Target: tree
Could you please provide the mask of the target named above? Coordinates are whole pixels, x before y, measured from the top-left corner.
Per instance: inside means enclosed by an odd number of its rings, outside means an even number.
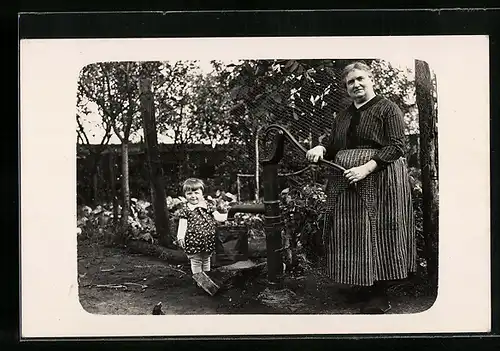
[[[227,143],[232,136],[230,128],[231,122],[229,118],[229,112],[231,103],[226,81],[222,72],[223,68],[212,62],[214,66],[214,71],[207,74],[199,74],[193,77],[193,94],[189,106],[191,113],[190,129],[195,133],[196,141],[207,143],[213,146],[217,144]]]
[[[158,85],[155,90],[153,85],[153,91],[155,95],[155,104],[158,132],[164,134],[172,140],[174,144],[183,144],[192,143],[195,139],[195,134],[193,130],[190,126],[190,122],[192,121],[191,100],[193,96],[195,72],[198,68],[195,61],[177,61],[173,63],[167,62],[162,63],[161,75],[162,77],[162,85]]]
[[[420,133],[420,150],[422,181],[423,213],[423,226],[425,238],[425,249],[428,262],[428,271],[432,281],[436,286],[438,269],[437,250],[438,224],[438,180],[436,151],[437,127],[436,115],[434,111],[435,106],[432,94],[433,89],[430,70],[427,63],[419,60],[415,60],[416,83],[416,87]]]
[[[196,139],[196,133],[192,126],[193,119],[191,108],[191,100],[193,96],[194,82],[194,78],[198,67],[195,61],[178,61],[174,62],[163,62],[161,72],[163,79],[163,84],[154,89],[156,116],[158,133],[162,134],[171,139],[176,148],[175,156],[177,161],[176,164],[176,170],[173,175],[188,174],[191,166],[186,160],[186,145],[193,143]],[[175,183],[173,188],[177,188],[180,179],[174,178]]]
[[[122,180],[122,201],[123,203],[121,217],[123,231],[128,227],[128,220],[130,208],[128,153],[128,147],[130,136],[133,131],[137,130],[140,125],[138,119],[139,109],[138,100],[139,96],[138,89],[138,72],[139,66],[137,63],[125,62],[106,62],[87,65],[82,71],[80,77],[81,87],[81,91],[86,99],[96,104],[99,113],[105,121],[110,124],[112,129],[121,142]]]
[[[388,61],[382,60],[374,60],[371,64],[375,82],[375,92],[387,98],[397,104],[403,112],[405,119],[406,134],[417,134],[419,130],[415,88],[415,82],[413,78],[413,72],[411,68],[400,68],[393,65]]]
[[[88,105],[89,101],[85,99],[84,88],[86,83],[84,78],[78,82],[77,97],[77,111],[76,115],[77,129],[77,145],[83,146],[88,154],[86,160],[88,165],[85,169],[89,170],[89,175],[92,180],[92,196],[91,200],[93,205],[97,204],[99,201],[98,176],[99,172],[99,166],[102,154],[108,144],[112,134],[112,127],[108,119],[103,119],[90,126],[86,117],[91,113]],[[96,137],[95,132],[100,129],[100,130],[105,130],[97,147],[90,142],[88,133],[92,133],[92,137]],[[87,128],[84,127],[85,124]]]
[[[152,201],[155,215],[154,215],[156,231],[159,236],[161,244],[168,247],[172,247],[172,239],[169,230],[169,218],[168,209],[166,205],[165,190],[163,182],[163,171],[161,167],[160,158],[158,147],[153,95],[151,91],[151,80],[147,74],[147,67],[144,68],[140,83],[141,103],[141,112],[144,125],[144,137],[146,141],[150,179],[152,185]]]

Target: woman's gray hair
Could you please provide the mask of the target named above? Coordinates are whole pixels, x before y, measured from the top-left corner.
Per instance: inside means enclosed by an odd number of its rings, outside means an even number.
[[[352,71],[356,69],[364,71],[368,73],[370,77],[374,77],[371,69],[366,63],[358,61],[356,61],[346,66],[343,70],[341,76],[342,81],[346,86],[346,81],[345,81],[348,74]]]

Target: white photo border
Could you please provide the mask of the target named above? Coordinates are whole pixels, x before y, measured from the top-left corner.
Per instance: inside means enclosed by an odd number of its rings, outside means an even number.
[[[44,39],[20,40],[21,142],[21,337],[89,337],[281,335],[431,333],[489,332],[491,327],[490,264],[489,71],[489,41],[487,36],[451,36],[312,37],[119,39]],[[79,72],[87,64],[103,61],[208,60],[214,59],[227,60],[252,58],[339,59],[354,58],[408,58],[425,60],[436,74],[438,87],[439,151],[439,289],[437,301],[429,310],[417,314],[368,316],[356,315],[216,315],[115,316],[90,314],[81,307],[78,297],[76,223],[76,139],[75,120],[76,90]]]

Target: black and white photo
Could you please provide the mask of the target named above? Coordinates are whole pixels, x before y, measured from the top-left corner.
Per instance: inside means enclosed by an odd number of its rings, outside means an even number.
[[[481,37],[413,37],[237,38],[104,40],[28,41],[21,44],[22,108],[23,212],[31,214],[30,221],[23,222],[22,255],[23,332],[31,336],[155,336],[406,333],[484,330],[489,322],[489,192],[465,182],[473,175],[488,182],[488,131],[487,68],[487,40]],[[476,89],[458,90],[457,71],[461,80]],[[49,79],[54,89],[42,89]],[[39,323],[42,315],[50,319],[50,323]],[[470,42],[465,53],[463,41]]]

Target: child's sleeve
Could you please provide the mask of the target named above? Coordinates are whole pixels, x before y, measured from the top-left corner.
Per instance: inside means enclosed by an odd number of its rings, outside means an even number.
[[[216,210],[216,205],[211,202],[207,202],[207,211],[208,213],[213,215],[213,214]]]
[[[210,204],[208,207],[208,212],[213,216],[215,220],[219,222],[223,222],[227,220],[227,213],[220,213],[217,208],[215,204]]]
[[[186,233],[187,229],[187,219],[185,218],[179,218],[179,221],[177,233],[177,240],[181,240],[185,238]]]
[[[226,213],[221,213],[217,211],[215,211],[214,210],[213,215],[216,221],[221,222],[223,222],[227,220],[228,214]]]
[[[179,210],[178,215],[179,219],[177,233],[177,240],[179,240],[184,239],[186,234],[187,228],[187,216],[186,212],[184,208],[183,208]]]

